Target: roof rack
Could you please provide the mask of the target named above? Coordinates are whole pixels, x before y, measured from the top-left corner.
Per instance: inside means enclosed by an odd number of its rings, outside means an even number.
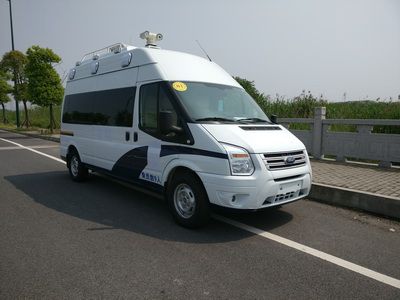
[[[122,51],[122,49],[126,48],[128,46],[122,43],[116,43],[109,46],[93,51],[88,53],[83,56],[79,63],[81,63],[86,60],[90,59],[90,58],[95,60],[99,58],[100,56],[111,53],[118,53]]]

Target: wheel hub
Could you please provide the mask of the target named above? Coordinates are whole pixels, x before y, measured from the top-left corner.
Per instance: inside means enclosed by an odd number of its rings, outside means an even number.
[[[71,172],[74,177],[78,176],[78,172],[79,164],[78,158],[75,156],[73,156],[70,163]]]
[[[194,215],[196,205],[196,201],[193,190],[192,190],[190,186],[184,183],[178,185],[175,189],[174,196],[174,203],[176,210],[181,217],[185,218],[189,218]]]

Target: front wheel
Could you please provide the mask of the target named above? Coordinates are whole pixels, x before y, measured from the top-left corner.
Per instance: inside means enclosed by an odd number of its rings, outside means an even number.
[[[75,151],[68,156],[68,162],[67,166],[68,166],[70,176],[73,181],[80,182],[86,180],[88,176],[88,169],[83,165],[77,152]]]
[[[176,222],[181,225],[188,228],[197,228],[205,225],[208,221],[210,217],[210,210],[209,203],[206,192],[199,178],[190,172],[180,172],[174,176],[168,189],[167,194],[169,208]]]

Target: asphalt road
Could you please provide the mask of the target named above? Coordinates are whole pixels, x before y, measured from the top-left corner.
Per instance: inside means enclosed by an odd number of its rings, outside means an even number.
[[[206,228],[194,231],[181,228],[174,223],[163,201],[131,189],[106,178],[94,175],[86,183],[74,183],[69,178],[66,166],[60,162],[20,147],[7,141],[17,143],[58,158],[58,144],[51,142],[0,131],[0,299],[31,298],[164,298],[229,299],[234,298],[269,299],[400,299],[400,223],[306,200],[302,200],[275,210],[241,214],[219,212]],[[333,259],[331,261],[306,249],[306,245]],[[294,242],[301,244],[299,249],[295,249]],[[279,243],[281,237],[288,239]],[[348,268],[342,266],[352,262]],[[226,224],[233,221],[241,223]]]

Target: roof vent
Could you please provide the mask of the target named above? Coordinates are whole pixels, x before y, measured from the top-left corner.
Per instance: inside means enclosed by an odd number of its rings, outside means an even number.
[[[278,126],[240,126],[241,129],[248,131],[252,131],[269,130],[280,130],[282,129]]]
[[[163,39],[163,35],[160,33],[154,33],[147,31],[144,32],[140,34],[140,38],[145,39],[146,41],[146,47],[157,47],[156,41],[160,41]]]
[[[115,54],[120,53],[122,49],[122,44],[116,44],[109,47],[109,52],[111,52]]]

